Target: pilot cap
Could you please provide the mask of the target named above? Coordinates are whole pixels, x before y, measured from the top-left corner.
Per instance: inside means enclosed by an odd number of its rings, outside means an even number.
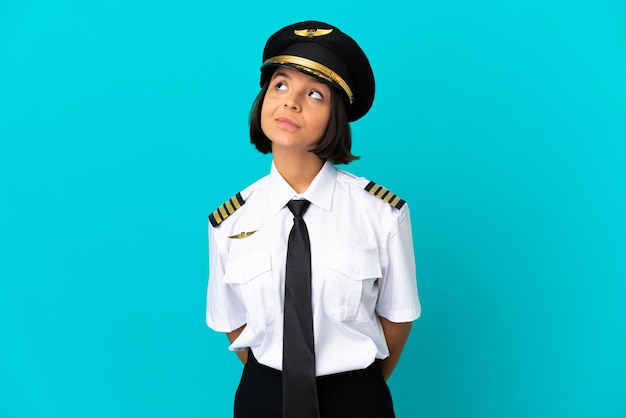
[[[351,122],[357,120],[366,114],[371,107],[374,99],[375,89],[374,75],[368,59],[357,43],[350,37],[331,25],[316,21],[308,21],[290,25],[279,30],[268,39],[263,52],[263,63],[261,67],[261,87],[271,76],[275,68],[279,66],[291,68],[326,81],[333,85],[345,94],[348,105],[348,118]]]

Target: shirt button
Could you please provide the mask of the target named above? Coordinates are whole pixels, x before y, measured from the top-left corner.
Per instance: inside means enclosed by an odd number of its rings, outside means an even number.
[[[352,275],[359,276],[360,274],[360,270],[357,268],[353,268],[352,273],[354,274]]]

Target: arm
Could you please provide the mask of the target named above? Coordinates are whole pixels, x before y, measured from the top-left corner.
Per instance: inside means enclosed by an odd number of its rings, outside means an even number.
[[[400,323],[392,322],[383,317],[379,316],[380,321],[382,326],[386,341],[390,354],[388,357],[379,363],[379,367],[385,380],[388,380],[394,369],[400,357],[400,355],[408,338],[412,326],[412,322],[404,322]]]
[[[245,327],[246,323],[246,311],[241,301],[231,287],[223,281],[225,273],[224,259],[220,255],[218,251],[220,241],[218,232],[209,224],[209,265],[210,269],[207,293],[206,320],[208,326],[216,331],[225,332],[231,343],[238,338]],[[245,364],[247,360],[247,350],[236,352],[241,361]]]
[[[246,324],[245,324],[240,327],[230,332],[227,332],[226,334],[231,344],[232,344],[235,339],[240,335],[244,328],[245,328]],[[248,349],[245,350],[237,351],[236,352],[237,355],[244,365],[246,364],[248,357]]]
[[[388,358],[379,363],[380,368],[385,380],[389,378],[395,367],[406,342],[412,326],[412,322],[420,316],[421,310],[417,290],[415,261],[409,212],[408,205],[404,205],[398,214],[397,227],[387,240],[386,254],[389,258],[387,268],[380,280],[379,296],[376,309],[390,354]]]

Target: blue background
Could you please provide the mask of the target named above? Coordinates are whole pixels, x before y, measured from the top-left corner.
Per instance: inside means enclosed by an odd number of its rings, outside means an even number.
[[[399,417],[624,417],[626,377],[626,197],[626,4],[621,0],[378,2],[296,3],[180,1],[33,1],[0,0],[0,417],[228,417],[241,368],[224,335],[208,330],[203,322],[207,267],[206,216],[219,204],[269,170],[270,157],[261,155],[248,143],[247,116],[258,87],[258,70],[265,39],[278,28],[296,21],[315,19],[331,22],[358,40],[369,56],[377,77],[377,98],[371,113],[353,125],[354,152],[363,158],[346,168],[387,186],[411,204],[423,317],[415,323],[402,360],[390,382]]]

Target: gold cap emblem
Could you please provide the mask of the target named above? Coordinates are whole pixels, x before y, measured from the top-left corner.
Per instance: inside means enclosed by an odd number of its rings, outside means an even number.
[[[294,30],[294,33],[298,36],[300,36],[310,38],[327,35],[331,33],[334,29],[304,29],[302,30]]]

